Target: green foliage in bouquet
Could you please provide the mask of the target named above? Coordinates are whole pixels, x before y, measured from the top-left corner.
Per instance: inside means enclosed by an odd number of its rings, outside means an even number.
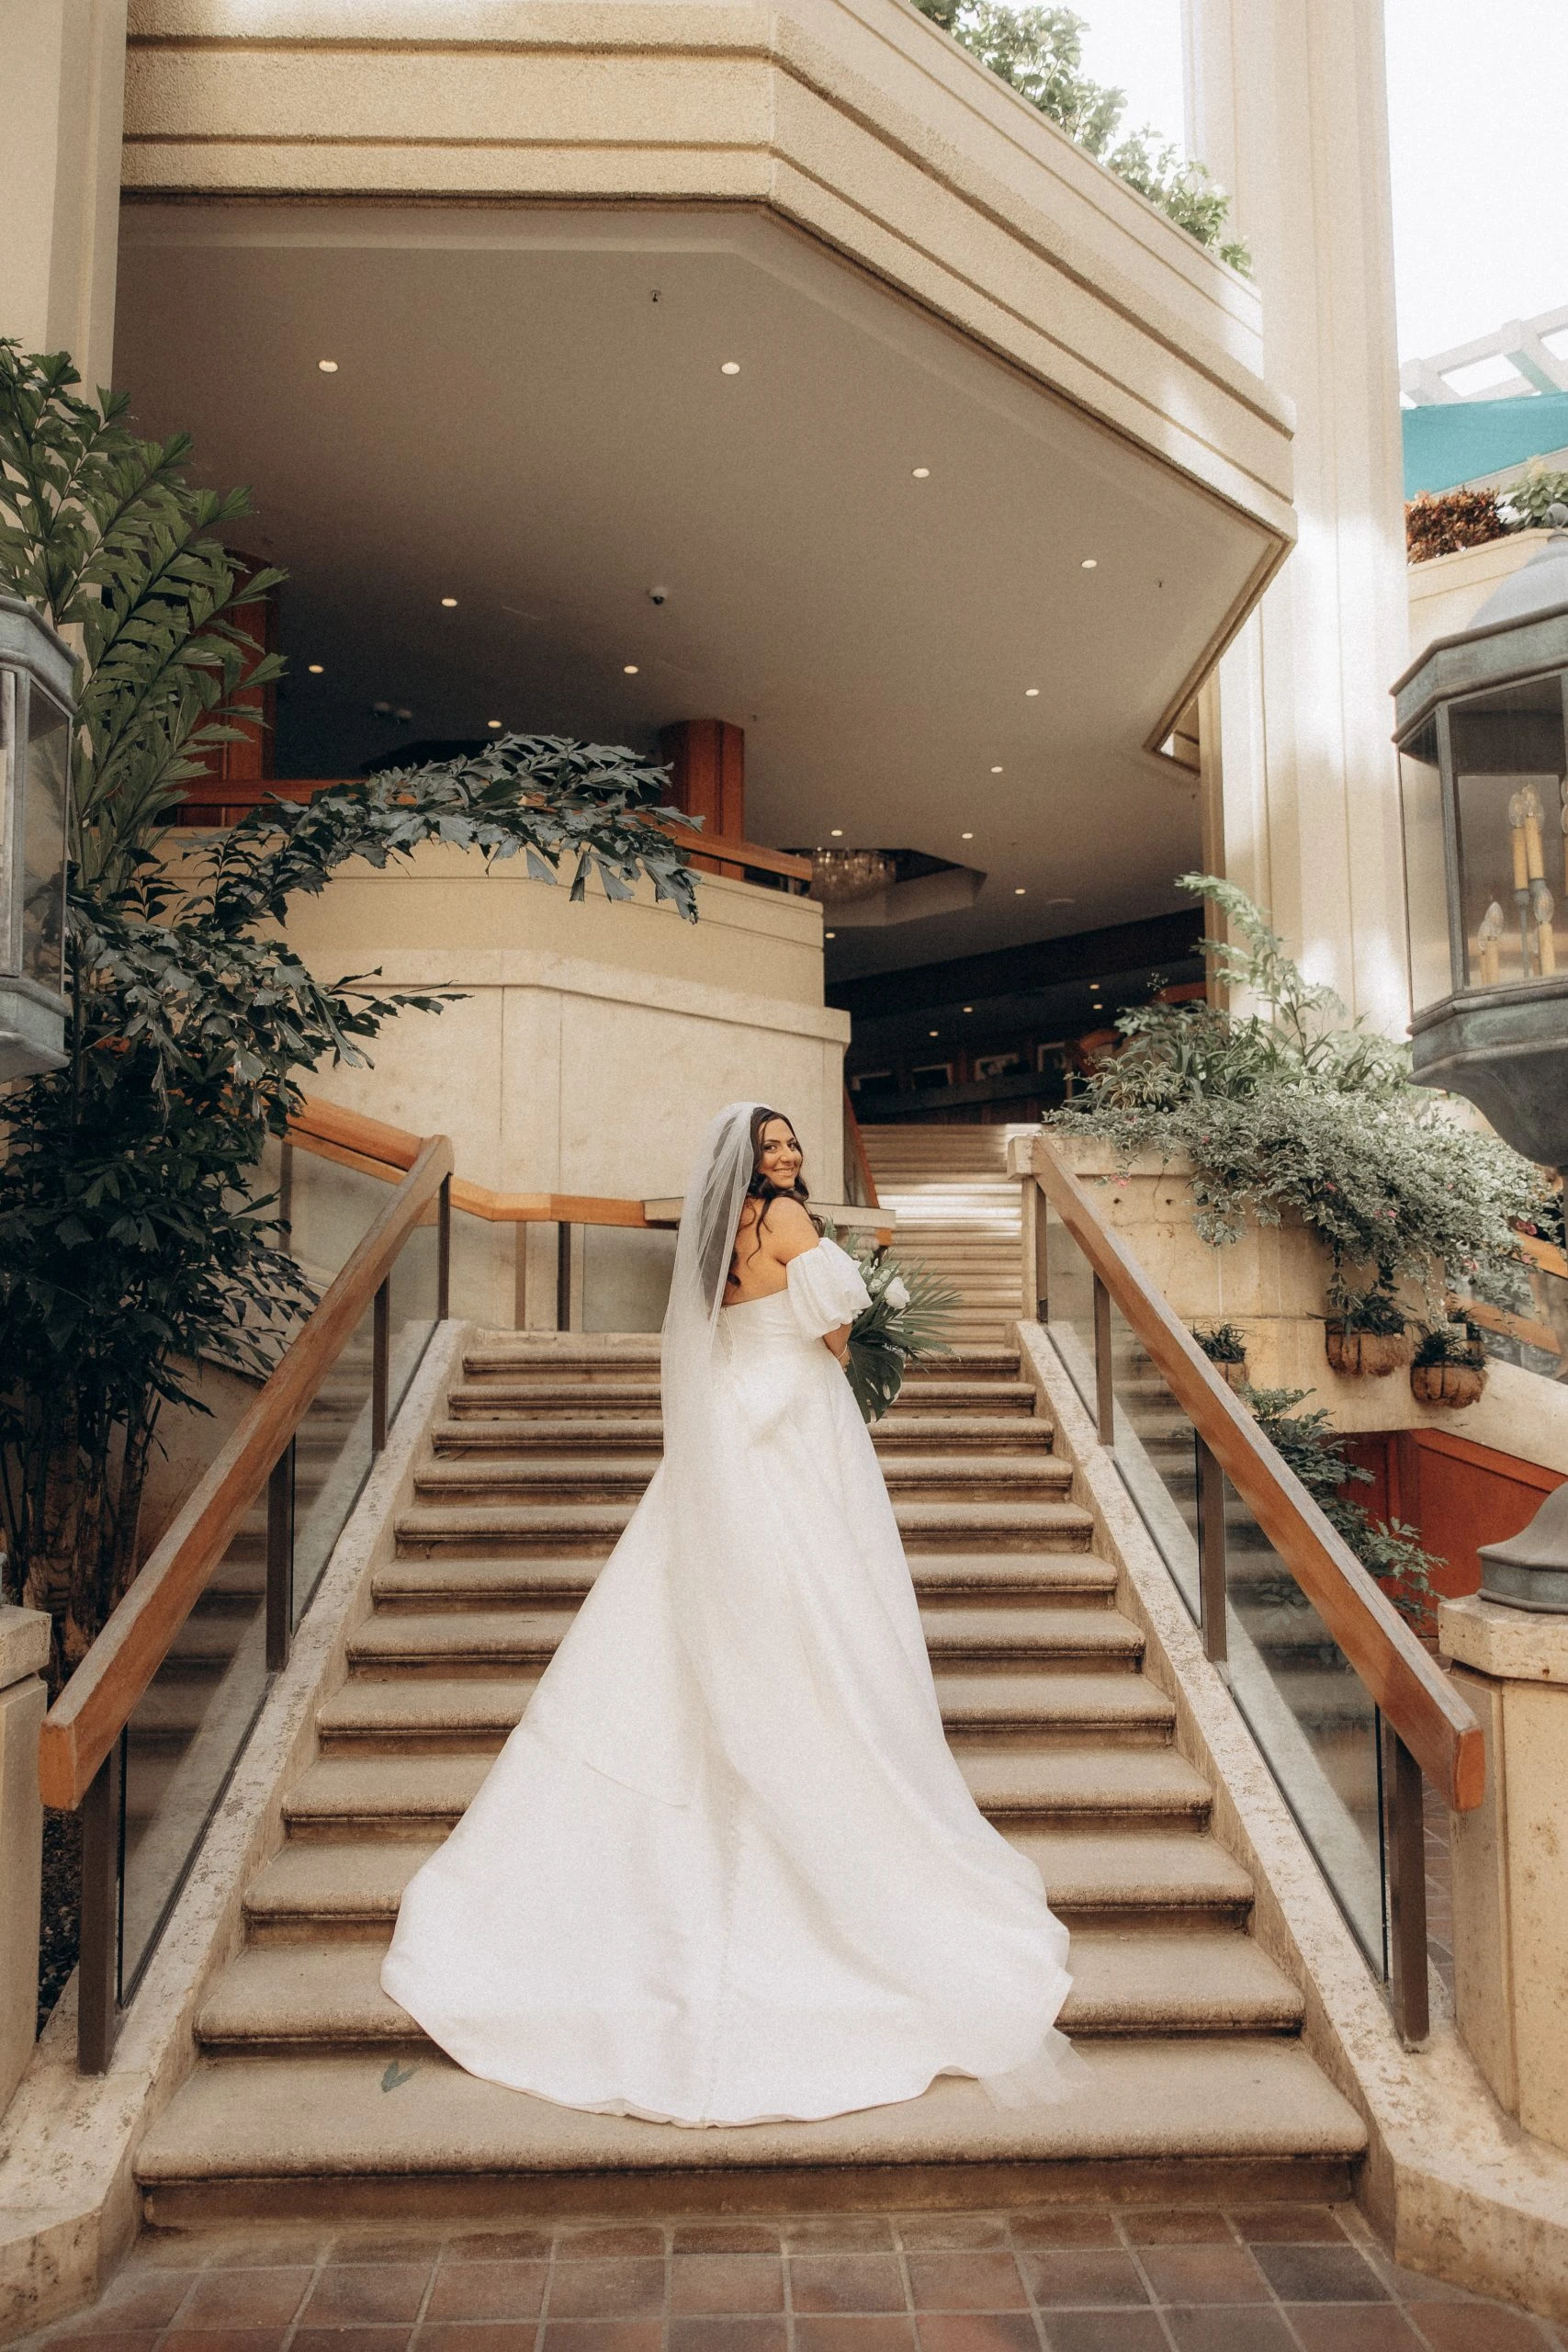
[[[871,1296],[871,1303],[853,1322],[848,1345],[846,1372],[858,1407],[867,1425],[880,1419],[897,1400],[908,1363],[953,1352],[948,1336],[959,1301],[957,1294],[919,1265],[903,1263],[888,1256],[885,1245],[868,1244],[852,1233],[839,1235],[829,1222],[825,1230],[854,1259]]]

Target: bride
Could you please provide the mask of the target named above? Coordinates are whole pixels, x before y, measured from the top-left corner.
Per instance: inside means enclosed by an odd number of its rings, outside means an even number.
[[[739,1102],[711,1122],[685,1194],[662,1344],[663,1461],[466,1816],[409,1885],[380,1982],[435,2041],[468,2072],[573,2108],[694,2126],[815,2119],[918,2097],[940,2073],[976,2076],[1008,2107],[1060,2097],[1081,2064],[1053,2024],[1067,1990],[1066,1931],[1048,1908],[1038,1871],[980,1815],[946,1744],[908,1569],[874,1451],[839,1365],[867,1293],[852,1260],[812,1225],[791,1122],[761,1105]]]

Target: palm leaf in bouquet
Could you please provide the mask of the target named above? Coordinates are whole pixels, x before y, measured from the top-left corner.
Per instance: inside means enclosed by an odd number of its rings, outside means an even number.
[[[883,1417],[898,1396],[908,1363],[953,1352],[949,1336],[959,1296],[922,1265],[893,1260],[883,1246],[866,1244],[852,1234],[840,1242],[855,1260],[872,1297],[852,1325],[847,1348],[846,1371],[857,1406],[868,1425]],[[829,1238],[840,1238],[829,1226]]]

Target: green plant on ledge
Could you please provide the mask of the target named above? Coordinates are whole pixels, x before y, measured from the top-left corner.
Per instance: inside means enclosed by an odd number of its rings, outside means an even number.
[[[1050,6],[1010,6],[1002,0],[916,0],[917,6],[1057,125],[1086,152],[1124,181],[1200,243],[1244,275],[1251,276],[1251,257],[1246,243],[1227,235],[1231,200],[1205,169],[1148,127],[1116,140],[1127,103],[1123,90],[1097,83],[1082,70],[1082,39],[1087,21],[1066,7]]]
[[[1213,876],[1188,874],[1179,884],[1220,907],[1236,941],[1207,943],[1224,981],[1262,1009],[1235,1014],[1203,1002],[1145,1005],[1120,1016],[1121,1049],[1103,1059],[1071,1102],[1046,1115],[1045,1125],[1066,1136],[1100,1136],[1126,1158],[1152,1149],[1190,1159],[1197,1232],[1216,1246],[1294,1211],[1327,1249],[1332,1261],[1331,1306],[1371,1331],[1378,1316],[1398,1331],[1423,1306],[1429,1320],[1442,1317],[1447,1292],[1463,1283],[1498,1306],[1518,1306],[1524,1294],[1517,1227],[1549,1214],[1547,1178],[1500,1141],[1458,1124],[1436,1094],[1409,1082],[1406,1047],[1348,1021],[1333,990],[1307,981],[1262,913],[1238,888]]]
[[[1247,1355],[1245,1337],[1235,1324],[1226,1322],[1209,1329],[1193,1329],[1192,1336],[1197,1344],[1211,1362],[1220,1364],[1244,1364]]]
[[[276,801],[252,812],[207,852],[161,862],[162,827],[212,749],[232,734],[236,689],[278,673],[242,632],[236,607],[280,574],[238,583],[220,536],[247,511],[243,492],[218,497],[188,483],[189,439],[142,443],[128,429],[124,396],[84,400],[67,356],[28,356],[0,342],[0,592],[27,598],[56,628],[79,632],[70,921],[68,1066],[10,1089],[0,1104],[0,1504],[7,1590],[52,1617],[51,1682],[57,1687],[105,1623],[131,1576],[141,1494],[163,1406],[191,1401],[183,1367],[203,1354],[242,1372],[265,1370],[310,1294],[253,1180],[266,1136],[281,1133],[312,1068],[365,1061],[364,1042],[402,1007],[439,1010],[438,999],[372,989],[373,973],[323,984],[289,950],[284,927],[289,905],[355,856],[381,867],[430,840],[527,860],[531,873],[551,881],[564,858],[580,899],[592,875],[616,899],[644,876],[688,918],[695,902],[686,861],[656,820],[667,811],[668,775],[630,752],[532,736],[502,739],[478,757],[331,787],[306,806]]]

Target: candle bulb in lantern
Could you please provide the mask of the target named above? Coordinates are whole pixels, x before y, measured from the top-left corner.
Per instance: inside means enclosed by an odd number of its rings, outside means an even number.
[[[1494,899],[1489,906],[1478,928],[1480,981],[1483,986],[1495,986],[1500,983],[1500,943],[1504,928],[1504,915],[1500,903]]]
[[[1516,892],[1527,891],[1530,876],[1528,869],[1525,828],[1524,793],[1516,791],[1509,799],[1507,812],[1511,834],[1513,874],[1513,886]]]
[[[1544,878],[1544,864],[1541,828],[1544,813],[1539,795],[1533,786],[1526,786],[1519,794],[1524,833],[1528,878],[1532,882]]]
[[[1554,936],[1553,933],[1554,901],[1544,881],[1537,881],[1532,889],[1531,912],[1536,926],[1539,971],[1543,978],[1553,974],[1556,968]]]
[[[1568,779],[1564,779],[1563,788],[1563,803],[1561,818],[1561,825],[1563,840],[1564,890],[1568,892]]]

